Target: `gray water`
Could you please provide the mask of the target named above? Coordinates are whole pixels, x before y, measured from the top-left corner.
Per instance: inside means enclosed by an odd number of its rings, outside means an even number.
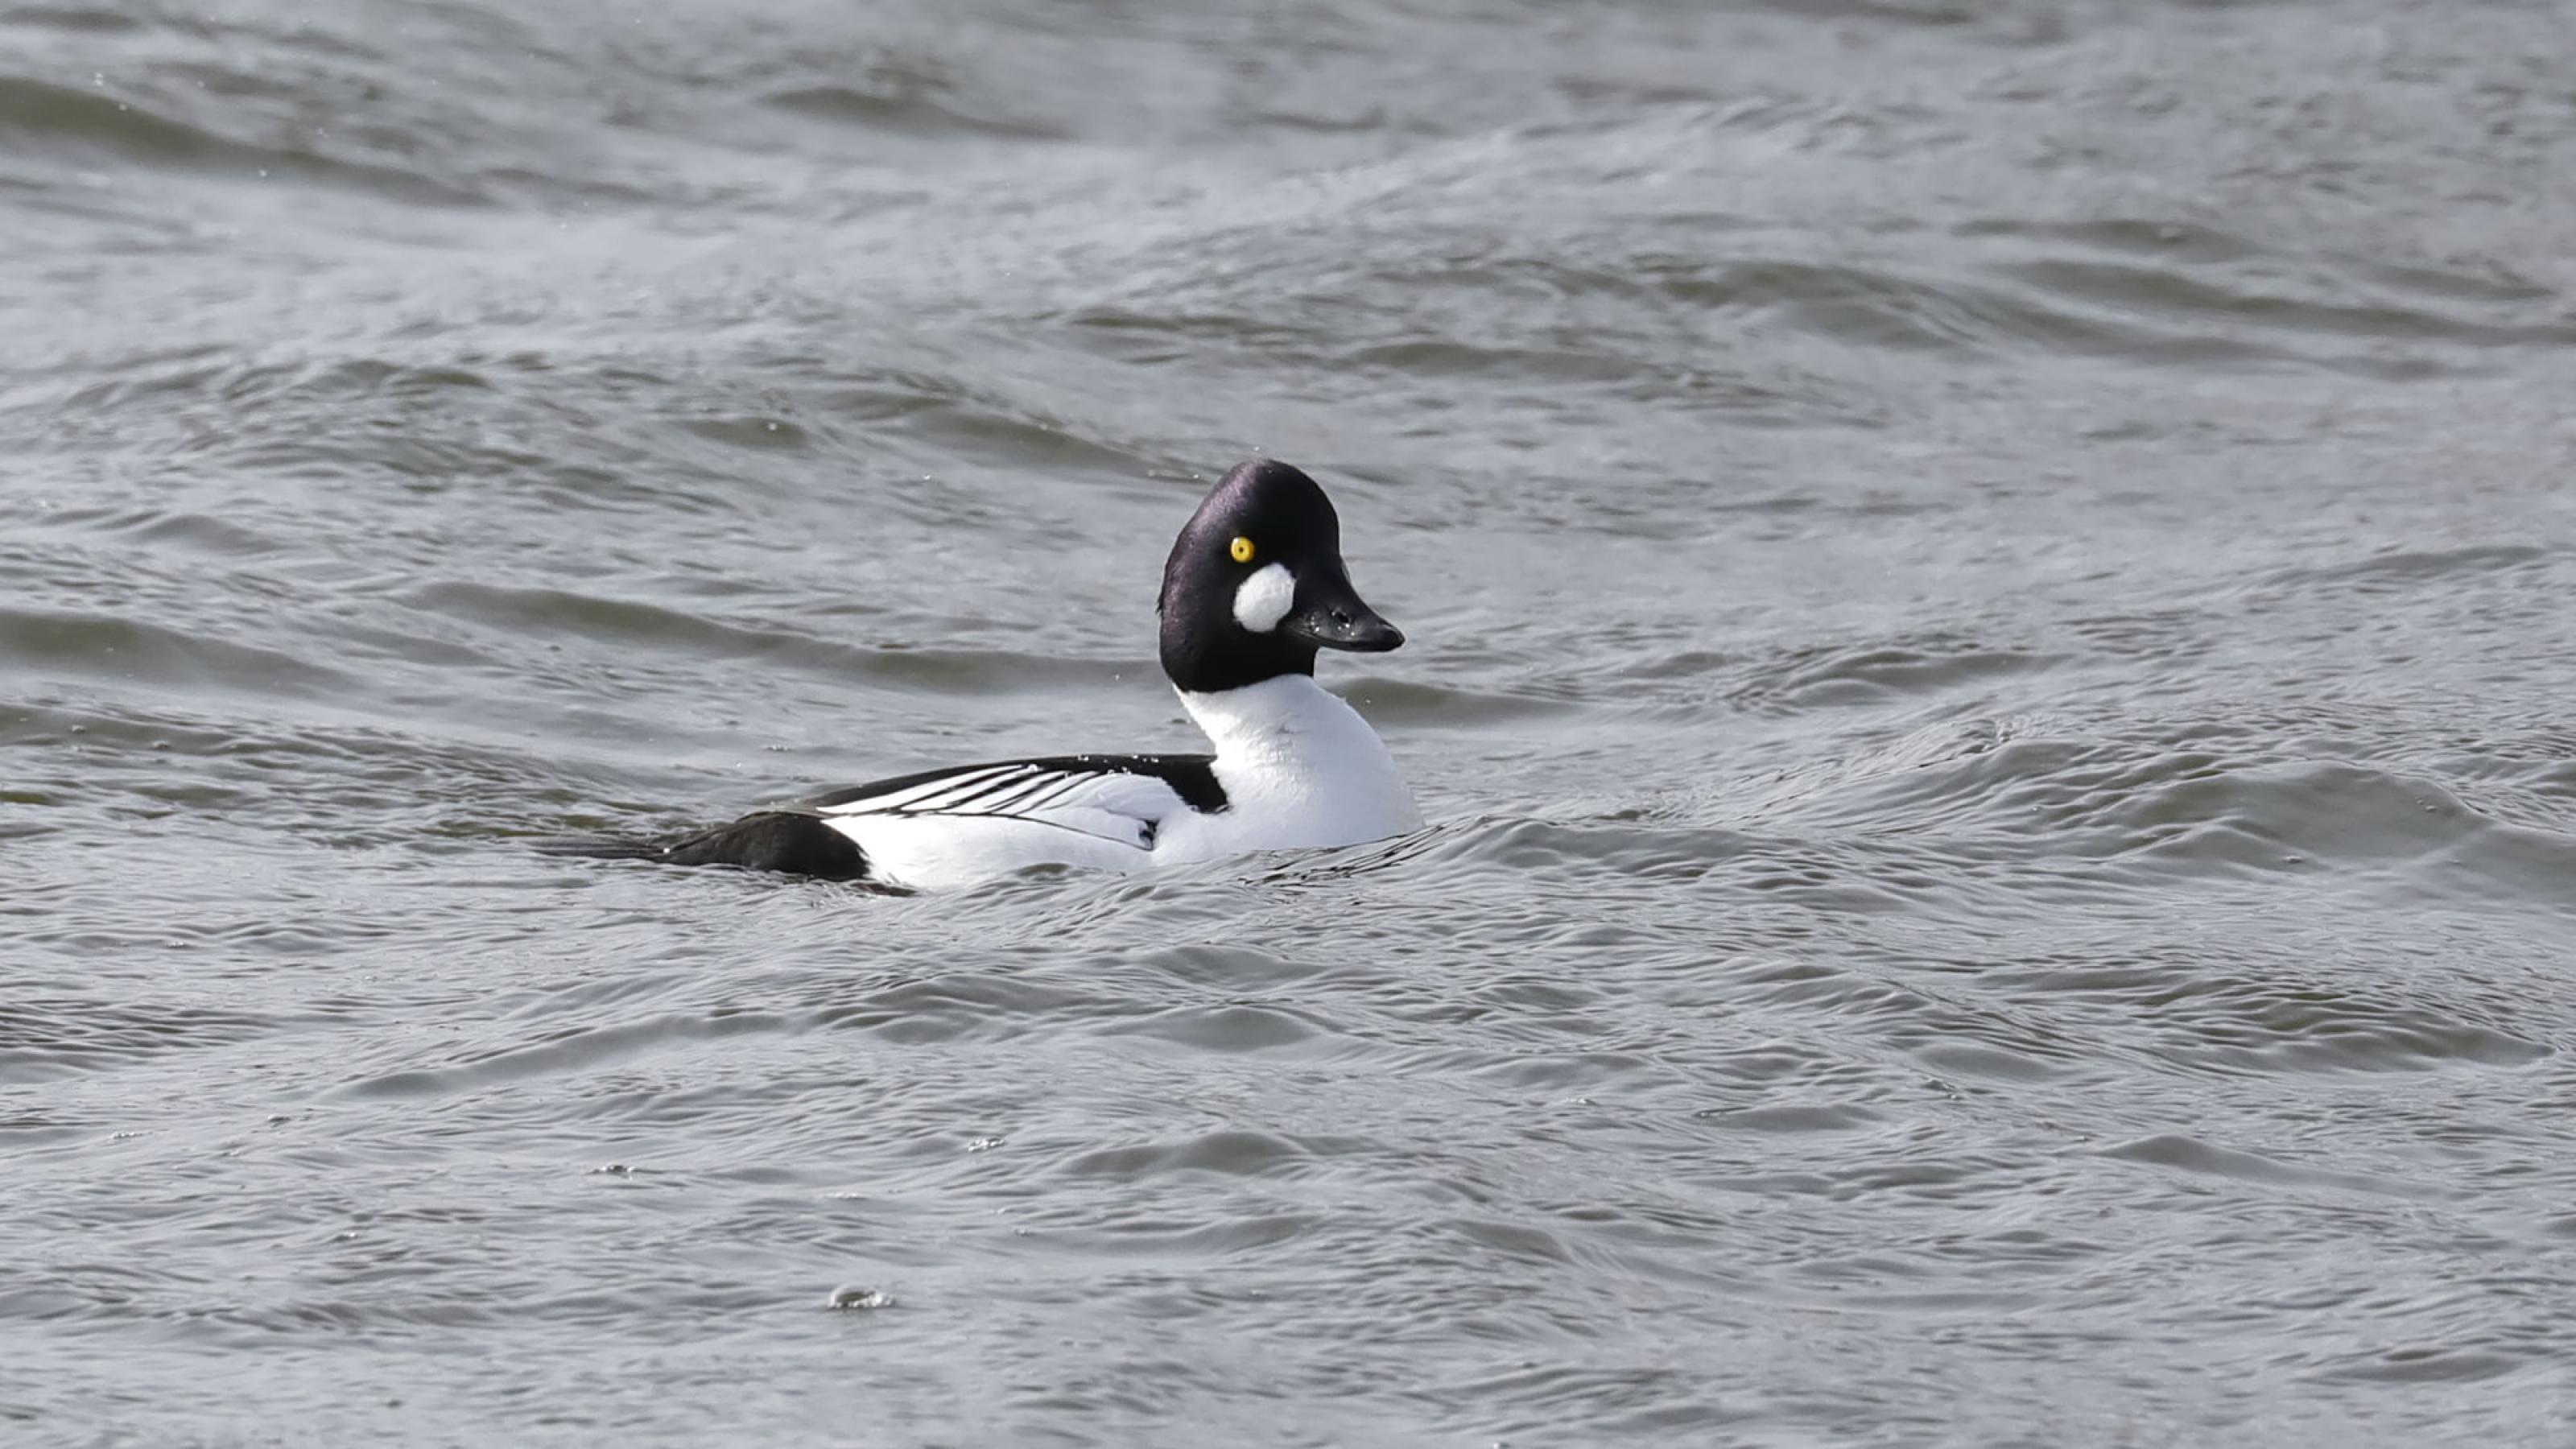
[[[1543,4],[1496,0],[537,5],[50,2],[0,10],[0,1440],[57,1445],[2533,1445],[2567,1443],[2576,1379],[2576,14],[2553,4]],[[957,896],[889,900],[775,877],[539,858],[535,838],[675,828],[870,776],[1022,752],[1191,746],[1152,660],[1152,588],[1171,535],[1215,473],[1255,451],[1306,465],[1338,498],[1355,579],[1414,643],[1323,670],[1386,734],[1433,824],[1406,840],[1124,878],[1041,872]]]

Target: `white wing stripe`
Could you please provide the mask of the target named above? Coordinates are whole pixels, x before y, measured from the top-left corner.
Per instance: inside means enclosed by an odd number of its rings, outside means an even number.
[[[826,807],[819,811],[869,851],[888,848],[874,833],[880,820],[889,829],[901,822],[932,828],[938,820],[986,822],[1070,832],[1132,849],[1149,851],[1163,821],[1188,807],[1173,783],[1155,774],[1113,768],[1062,769],[1028,760],[971,769],[913,786]]]
[[[1058,778],[1053,788],[1029,803],[1029,809],[1040,809],[1057,803],[1085,782],[1085,776],[1066,775]]]
[[[1060,777],[1042,776],[1000,797],[987,802],[979,802],[977,809],[987,809],[996,813],[1018,813],[1034,808],[1041,796],[1064,788]]]
[[[932,780],[903,790],[871,796],[826,808],[828,813],[873,813],[920,808],[938,808],[938,804],[973,792],[977,787],[997,781],[1009,774],[1027,769],[1024,765],[1011,764],[985,768]]]
[[[949,792],[936,798],[912,802],[902,808],[910,810],[986,812],[1027,785],[1027,772],[1009,773]]]

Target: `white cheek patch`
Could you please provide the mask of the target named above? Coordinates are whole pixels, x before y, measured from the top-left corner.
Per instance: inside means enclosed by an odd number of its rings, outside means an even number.
[[[1295,578],[1282,564],[1272,563],[1255,572],[1238,587],[1233,606],[1234,617],[1243,628],[1253,633],[1270,633],[1292,608],[1296,586]]]

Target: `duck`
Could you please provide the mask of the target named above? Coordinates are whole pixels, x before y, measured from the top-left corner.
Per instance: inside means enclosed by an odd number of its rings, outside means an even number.
[[[1160,668],[1212,749],[1203,753],[1069,753],[928,769],[757,809],[729,822],[666,839],[561,841],[539,847],[550,854],[746,869],[854,883],[892,894],[955,890],[1039,866],[1132,871],[1248,853],[1333,848],[1401,835],[1423,821],[1389,749],[1357,710],[1314,678],[1321,650],[1379,654],[1400,648],[1406,636],[1358,595],[1341,553],[1339,517],[1324,489],[1300,468],[1272,459],[1252,459],[1226,472],[1182,527],[1165,563],[1157,604]]]

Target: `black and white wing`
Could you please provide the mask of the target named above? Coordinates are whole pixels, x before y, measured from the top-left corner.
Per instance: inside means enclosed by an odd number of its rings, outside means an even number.
[[[1183,811],[1222,812],[1228,803],[1207,755],[1076,755],[945,769],[888,779],[756,812],[726,824],[667,839],[554,841],[539,846],[549,854],[772,870],[903,890],[962,884],[1033,864],[1060,863],[1124,869],[1149,857],[1165,824]]]
[[[1148,851],[1165,821],[1185,809],[1211,813],[1225,809],[1226,795],[1206,755],[1102,755],[1047,757],[936,770],[870,783],[799,802],[789,809],[856,827],[871,819],[1001,819],[1062,830]]]

